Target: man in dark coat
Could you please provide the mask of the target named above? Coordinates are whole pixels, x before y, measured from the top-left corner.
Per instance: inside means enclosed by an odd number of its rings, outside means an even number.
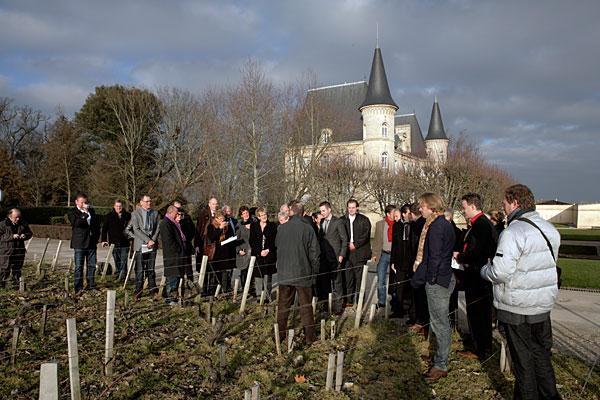
[[[113,254],[117,275],[119,280],[123,279],[126,273],[127,263],[130,246],[130,239],[125,232],[127,226],[131,218],[131,214],[123,209],[123,204],[121,200],[116,200],[113,206],[113,210],[106,215],[101,233],[101,241],[103,247],[114,245]]]
[[[371,224],[369,219],[365,216],[359,213],[359,205],[358,201],[354,199],[347,200],[347,209],[348,213],[344,218],[344,222],[349,240],[348,245],[348,255],[346,265],[346,295],[354,294],[354,298],[358,296],[357,292],[359,291],[361,283],[363,267],[372,256],[370,240],[371,236]],[[354,299],[345,297],[344,300],[351,303]]]
[[[75,207],[69,210],[68,217],[72,227],[72,234],[70,246],[74,251],[74,262],[75,266],[74,277],[74,288],[76,293],[80,292],[84,289],[83,280],[83,276],[84,262],[87,266],[87,289],[91,290],[95,288],[94,280],[96,265],[96,257],[97,245],[100,235],[100,221],[95,212],[89,205],[87,196],[83,193],[77,193],[75,201]]]
[[[164,276],[166,277],[166,297],[165,302],[171,305],[178,304],[175,302],[178,285],[180,281],[184,276],[184,260],[186,256],[186,237],[180,225],[178,213],[178,208],[172,205],[167,208],[166,216],[160,223],[159,229],[163,253]]]
[[[411,245],[411,220],[412,216],[409,204],[405,204],[400,209],[400,219],[394,223],[392,231],[390,285],[393,285],[390,289],[392,296],[391,304],[393,313],[392,318],[403,318],[405,313],[404,306],[405,302],[410,296],[410,285],[408,281],[412,273],[412,262],[414,262],[414,256]]]
[[[348,238],[343,220],[333,216],[330,202],[324,201],[319,206],[322,219],[320,225],[321,244],[322,252],[321,257],[322,263],[327,263],[322,269],[324,272],[329,271],[335,271],[332,276],[333,280],[327,275],[318,277],[317,281],[317,285],[321,290],[318,297],[322,300],[326,299],[330,290],[333,294],[334,304],[334,312],[340,313],[342,305],[341,301],[344,294],[345,280],[345,275],[343,271],[339,271],[347,254],[348,248]]]
[[[291,216],[288,222],[279,226],[276,238],[278,278],[279,282],[279,298],[277,320],[280,338],[285,339],[287,332],[287,321],[291,307],[294,301],[294,295],[298,293],[300,308],[299,312],[304,330],[306,343],[310,344],[316,340],[316,336],[312,308],[312,287],[315,282],[315,276],[318,272],[320,251],[317,237],[311,225],[303,221],[304,208],[302,203],[295,202],[290,209]]]
[[[21,211],[15,208],[9,211],[6,219],[0,223],[0,287],[4,287],[8,285],[9,276],[12,274],[13,287],[17,285],[20,277],[25,255],[25,247],[24,242],[32,238],[32,232],[27,223],[21,220]]]
[[[181,202],[176,201],[172,204],[178,209],[179,222],[182,230],[186,238],[186,256],[184,260],[184,271],[189,283],[194,281],[193,277],[192,260],[192,256],[194,253],[194,248],[193,241],[195,234],[195,226],[191,216],[186,213]]]
[[[411,330],[427,337],[429,321],[429,316],[427,298],[424,286],[414,288],[411,286],[413,300],[411,309],[409,311]],[[420,237],[425,223],[425,219],[421,214],[418,203],[411,204],[411,214],[412,220],[410,224],[410,262],[409,277],[412,278],[413,274],[413,266],[417,253]]]
[[[465,216],[470,221],[470,228],[464,236],[464,245],[460,252],[455,252],[454,255],[458,263],[463,264],[464,268],[464,288],[465,292],[467,317],[474,346],[475,354],[469,351],[458,353],[464,356],[473,358],[475,355],[484,360],[492,349],[492,284],[480,276],[480,269],[487,264],[489,259],[493,259],[495,254],[498,240],[494,227],[482,210],[482,201],[481,196],[475,193],[468,193],[462,197],[462,205]]]

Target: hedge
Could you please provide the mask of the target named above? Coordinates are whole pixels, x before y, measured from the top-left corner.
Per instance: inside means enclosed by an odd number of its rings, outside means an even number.
[[[21,209],[23,219],[29,224],[46,225],[66,223],[67,221],[66,215],[71,207],[26,207]],[[96,214],[102,218],[113,209],[110,207],[94,207]]]
[[[30,227],[33,233],[33,236],[39,238],[47,238],[65,240],[71,240],[72,229],[70,225],[41,225],[31,224]]]

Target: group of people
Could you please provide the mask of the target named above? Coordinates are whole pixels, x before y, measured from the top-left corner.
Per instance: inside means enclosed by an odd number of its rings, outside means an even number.
[[[71,246],[74,250],[74,286],[76,292],[94,288],[97,243],[112,245],[116,275],[122,280],[127,272],[127,260],[132,249],[135,259],[135,298],[141,298],[145,279],[151,294],[157,292],[155,264],[159,240],[162,248],[167,303],[175,304],[178,289],[184,281],[193,285],[193,254],[197,261],[195,268],[199,272],[202,255],[208,258],[204,294],[213,293],[218,284],[224,292],[230,291],[232,279],[238,278],[244,283],[252,256],[256,257],[252,278],[253,295],[264,293],[267,301],[272,300],[273,276],[277,273],[278,301],[277,321],[281,340],[286,339],[288,314],[297,296],[306,344],[317,340],[311,301],[314,295],[323,300],[333,296],[333,312],[339,315],[355,304],[361,283],[363,266],[370,260],[377,265],[377,305],[384,308],[389,294],[394,318],[406,318],[411,330],[424,336],[434,334],[436,345],[425,379],[435,381],[448,375],[452,317],[458,290],[464,290],[471,341],[466,341],[462,356],[484,360],[492,351],[492,318],[497,319],[511,352],[515,377],[515,398],[559,398],[550,358],[552,341],[550,313],[558,293],[557,258],[560,241],[559,232],[535,212],[535,201],[531,190],[523,185],[513,185],[504,191],[503,209],[507,217],[507,228],[501,211],[484,214],[482,197],[475,193],[465,194],[460,201],[468,229],[459,230],[439,194],[425,193],[413,204],[386,206],[384,218],[376,223],[372,239],[370,219],[360,213],[358,200],[348,199],[345,216],[334,217],[329,201],[320,202],[318,213],[306,213],[301,202],[295,201],[282,205],[277,215],[278,223],[270,221],[266,208],[240,207],[236,218],[228,205],[219,207],[217,198],[211,197],[194,222],[179,201],[167,206],[164,218],[152,206],[152,199],[144,194],[133,213],[128,213],[118,199],[102,224],[83,193],[78,194],[68,216],[72,226]],[[32,236],[31,231],[21,219],[19,210],[14,208],[0,225],[0,277],[5,285],[10,276],[18,280],[25,253],[24,242]],[[84,289],[83,265],[87,265],[87,285]]]

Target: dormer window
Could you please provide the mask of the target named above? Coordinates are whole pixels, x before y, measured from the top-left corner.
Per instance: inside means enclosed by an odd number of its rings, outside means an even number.
[[[384,122],[382,125],[381,130],[382,137],[388,138],[388,130],[387,123]]]
[[[381,167],[385,169],[389,168],[388,167],[388,154],[387,152],[383,152],[381,155]]]
[[[332,130],[330,129],[323,129],[321,132],[321,140],[322,144],[326,144],[330,143],[331,139]]]

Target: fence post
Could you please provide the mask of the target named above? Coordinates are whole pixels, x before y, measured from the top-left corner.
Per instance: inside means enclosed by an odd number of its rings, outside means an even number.
[[[280,336],[279,332],[278,325],[277,323],[274,323],[274,334],[275,338],[276,350],[278,355],[281,355],[281,349]]]
[[[252,393],[250,389],[246,390],[245,389],[244,396],[244,400],[252,400],[251,397],[252,397]]]
[[[58,246],[54,257],[51,266],[51,271],[54,272],[57,264],[61,249],[62,245],[62,240],[59,240]]]
[[[260,297],[259,304],[261,307],[264,305],[265,295],[265,290],[262,290],[261,293]]]
[[[317,303],[317,297],[313,296],[312,299],[312,305],[313,319],[316,315]]]
[[[386,276],[386,292],[385,290],[386,296],[386,300],[384,313],[384,317],[386,320],[389,319],[390,309],[391,296],[389,294],[389,283],[390,275],[389,270]],[[395,287],[394,290],[397,290],[397,287]],[[398,285],[398,282],[396,282],[396,285]],[[402,309],[403,305],[401,308]]]
[[[68,353],[69,365],[69,371],[71,395],[71,400],[81,400],[79,371],[78,356],[77,341],[76,320],[72,318],[66,320],[67,328]]]
[[[260,386],[257,381],[255,384],[251,389],[252,400],[260,400]]]
[[[321,332],[320,337],[321,335],[321,341],[325,341],[325,328],[326,330],[325,323],[325,319],[321,319]]]
[[[123,286],[123,290],[125,290],[127,283],[128,283],[132,268],[133,268],[134,262],[136,257],[137,251],[134,251],[130,260],[129,261],[127,272]]]
[[[204,255],[202,257],[201,266],[199,274],[199,282],[198,280],[200,295],[202,295],[202,290],[203,292],[205,278],[207,265],[208,263],[208,256]]]
[[[41,257],[37,266],[37,275],[40,275],[41,273],[42,264],[49,244],[50,238],[47,238],[44,249],[42,253]]]
[[[43,305],[42,314],[41,324],[40,331],[40,335],[43,336],[45,335],[45,331],[47,320],[47,305]]]
[[[335,367],[335,354],[333,353],[329,353],[328,360],[327,368],[326,381],[326,388],[325,386],[326,391],[328,391],[332,389],[333,383],[333,378]]]
[[[20,293],[24,293],[25,291],[25,284],[23,276],[19,277],[19,291]]]
[[[166,277],[163,275],[161,278],[161,280],[159,286],[159,290],[158,295],[159,299],[163,297],[163,293],[165,288],[166,282]]]
[[[30,244],[33,239],[33,237],[31,238],[30,239],[26,241],[25,246],[25,250],[27,253]]]
[[[16,356],[18,343],[20,332],[20,328],[19,326],[15,326],[14,328],[13,326],[13,334],[11,350],[11,365],[14,365],[16,360]]]
[[[239,289],[240,278],[236,278],[234,281],[234,285],[232,301],[235,302],[237,301],[237,293]]]
[[[212,313],[213,297],[214,296],[209,296],[209,299],[207,312],[206,316],[207,322],[211,322]]]
[[[376,309],[376,305],[375,304],[371,304],[370,309],[369,315],[368,322],[370,325],[372,323],[375,316]]]
[[[293,348],[294,330],[295,329],[289,329],[288,331],[288,335],[287,339],[288,343],[288,353],[291,353]]]
[[[114,341],[114,324],[115,310],[116,292],[113,290],[108,290],[107,293],[106,324],[105,354],[104,360],[105,372],[105,376],[112,376],[113,372],[114,360],[114,353],[113,349]]]
[[[225,353],[225,345],[220,343],[219,348],[219,349],[220,368],[223,369],[224,369],[226,364]]]
[[[112,255],[114,248],[114,244],[111,244],[109,247],[107,256],[106,257],[103,264],[102,277],[103,281],[105,279],[107,272],[107,268],[109,264],[109,261]],[[114,275],[114,270],[113,273]]]
[[[256,257],[255,256],[251,256],[250,262],[248,270],[247,276],[244,287],[244,291],[243,294],[239,313],[242,314],[244,313],[247,300],[248,293],[250,288],[250,286],[252,279],[254,266],[256,261]]]
[[[333,293],[330,292],[328,295],[328,314],[331,315],[333,310]]]
[[[221,290],[221,284],[218,284],[215,290],[214,298],[216,299],[219,295]]]
[[[360,327],[360,323],[362,315],[364,298],[365,293],[366,283],[368,272],[368,266],[364,264],[361,282],[360,289],[359,299],[356,311],[355,321],[354,328],[356,329]]]
[[[340,393],[343,383],[343,372],[344,356],[344,352],[342,351],[338,351],[337,354],[336,376],[335,379],[335,390]]]
[[[333,340],[335,339],[336,332],[335,321],[331,321],[331,335],[330,339]]]
[[[57,365],[56,363],[55,363],[42,363],[40,370],[40,379],[39,400],[54,400],[59,398],[58,393]]]
[[[71,257],[69,262],[68,271],[67,273],[70,274],[72,270],[74,261],[73,257]]]

